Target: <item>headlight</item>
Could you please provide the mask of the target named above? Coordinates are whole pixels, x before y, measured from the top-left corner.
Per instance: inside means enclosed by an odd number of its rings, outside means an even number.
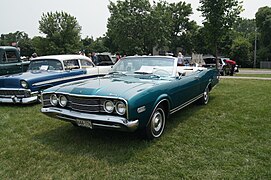
[[[117,101],[116,108],[116,112],[120,115],[124,115],[126,111],[126,106],[123,102],[119,101],[118,103]]]
[[[65,107],[66,106],[68,101],[66,97],[64,95],[60,95],[59,98],[59,102],[60,106]]]
[[[22,80],[23,81],[20,81],[21,86],[26,89],[28,88],[28,83],[26,81]]]
[[[56,94],[54,94],[50,96],[50,102],[53,106],[57,106],[58,102],[58,99]]]
[[[114,103],[112,101],[108,100],[104,102],[104,110],[109,113],[112,113],[114,110]]]

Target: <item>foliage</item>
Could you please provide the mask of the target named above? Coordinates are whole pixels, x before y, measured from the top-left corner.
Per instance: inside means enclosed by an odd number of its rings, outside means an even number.
[[[204,54],[209,54],[211,53],[209,49],[210,49],[207,38],[207,35],[208,31],[203,27],[199,27],[196,32],[195,32],[193,37],[194,45],[194,51],[195,53]]]
[[[53,12],[49,12],[47,13],[43,13],[40,21],[39,22],[39,30],[46,35],[46,39],[48,40],[44,45],[45,50],[43,54],[59,54],[76,53],[80,49],[81,45],[80,37],[81,27],[78,23],[75,17],[74,17],[70,15],[65,12],[59,12],[51,13]],[[46,46],[50,46],[47,49]]]
[[[104,37],[100,37],[95,40],[94,41],[93,37],[89,38],[90,37],[87,37],[81,40],[83,45],[82,50],[83,51],[84,51],[86,55],[88,55],[92,52],[108,52],[109,50],[106,46],[105,48],[105,44],[106,38]]]
[[[28,37],[28,34],[22,31],[17,31],[13,33],[3,34],[1,34],[0,45],[5,46],[12,46],[14,42],[14,46],[19,47],[21,56],[31,56],[31,55],[35,50],[35,48],[32,43],[31,38]]]
[[[154,2],[152,7],[148,0],[126,0],[124,1],[117,1],[116,3],[110,2],[109,9],[111,15],[108,21],[107,28],[108,28],[106,41],[110,49],[111,49],[115,52],[120,51],[127,54],[148,54],[153,52],[153,48],[161,49],[167,47],[172,51],[176,51],[178,47],[187,48],[190,52],[192,48],[192,44],[190,39],[194,31],[197,27],[194,21],[189,21],[189,17],[192,13],[191,5],[184,2],[174,3],[168,3],[164,1]]]
[[[124,1],[117,1],[116,3],[110,2],[110,5],[108,7],[111,14],[110,19],[109,17],[107,26],[108,30],[107,35],[111,40],[115,51],[121,50],[130,54],[135,54],[139,53],[141,54],[145,53],[149,51],[148,46],[145,38],[148,38],[147,34],[149,34],[148,29],[148,25],[150,14],[151,7],[148,0],[126,0]]]
[[[241,67],[252,67],[253,63],[253,62],[251,58],[253,56],[250,54],[254,51],[252,51],[252,46],[250,42],[246,38],[239,36],[241,37],[236,38],[233,42],[231,49],[231,58],[232,58],[236,61],[238,65],[241,65]]]
[[[204,17],[204,27],[208,33],[206,34],[207,36],[208,43],[212,49],[212,53],[217,57],[219,52],[218,51],[219,47],[218,47],[221,42],[223,38],[229,31],[233,26],[242,10],[242,7],[238,1],[239,0],[200,0],[201,5],[198,10],[202,12],[202,16]],[[218,60],[217,63],[218,65]]]
[[[191,6],[191,4],[187,4],[181,1],[177,3],[172,3],[167,6],[166,8],[170,15],[167,26],[169,26],[170,30],[169,32],[170,37],[169,42],[169,47],[173,52],[177,52],[177,48],[181,48],[181,50],[185,53],[183,54],[189,53],[191,54],[194,45],[192,39],[192,38],[198,27],[195,21],[190,21],[189,18],[190,15],[193,14]]]
[[[247,39],[251,42],[255,41],[254,40],[256,27],[256,23],[255,19],[251,19],[242,18],[238,19],[236,23],[235,22],[233,26],[234,32],[235,30],[238,34]]]
[[[258,54],[261,60],[271,60],[271,38],[270,34],[271,30],[271,7],[266,7],[268,6],[260,8],[256,14],[256,23],[258,30],[260,34],[259,42],[260,47],[259,50],[259,54]]]
[[[270,151],[271,143],[270,138],[271,134],[270,127],[271,123],[270,98],[271,83],[267,81],[222,79],[219,85],[211,92],[209,104],[205,106],[191,105],[171,116],[166,125],[166,131],[158,141],[144,141],[135,134],[101,130],[93,130],[73,127],[71,124],[50,118],[40,113],[40,105],[21,106],[17,105],[1,105],[0,112],[0,179],[209,179],[271,179],[271,160]]]

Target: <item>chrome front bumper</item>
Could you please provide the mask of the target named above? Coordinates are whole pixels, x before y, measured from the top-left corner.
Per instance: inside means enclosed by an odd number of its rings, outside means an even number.
[[[27,104],[34,103],[38,101],[38,97],[37,96],[33,96],[25,98],[18,97],[14,96],[10,97],[4,98],[2,96],[0,99],[0,103],[7,103],[22,104]]]
[[[38,101],[38,91],[33,92],[32,93],[30,89],[16,88],[0,88],[0,103],[6,103],[23,104],[27,104],[34,103]]]
[[[116,116],[106,115],[92,114],[79,112],[60,108],[56,107],[50,107],[48,108],[43,108],[42,107],[41,112],[51,117],[60,119],[64,121],[72,122],[73,123],[77,123],[78,120],[90,121],[92,125],[93,128],[106,128],[124,131],[134,131],[138,128],[139,122],[138,120],[130,121],[129,121],[125,118]]]

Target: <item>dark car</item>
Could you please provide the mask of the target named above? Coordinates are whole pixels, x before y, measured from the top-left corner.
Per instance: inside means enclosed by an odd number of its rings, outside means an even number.
[[[218,69],[220,73],[220,75],[225,76],[225,75],[229,75],[231,70],[231,66],[225,62],[225,58],[218,57],[219,63]],[[216,58],[213,56],[204,56],[203,59],[205,63],[203,66],[205,67],[212,68],[212,67],[215,68],[216,66]]]
[[[96,64],[94,65],[101,66],[110,66],[114,65],[114,61],[113,58],[112,58],[110,53],[96,53],[96,58],[97,58],[95,62],[94,60],[92,61]]]
[[[19,51],[14,47],[8,46],[0,46],[0,75],[13,74],[17,73],[24,72],[26,71],[28,67],[30,62],[28,61],[23,61],[21,60]]]

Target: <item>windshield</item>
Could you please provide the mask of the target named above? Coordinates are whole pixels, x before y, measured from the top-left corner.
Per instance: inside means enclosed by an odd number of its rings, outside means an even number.
[[[122,58],[119,62],[113,66],[112,72],[118,72],[121,74],[152,74],[162,76],[170,76],[173,74],[174,66],[174,60],[173,58],[153,57],[128,57],[126,58]]]
[[[52,70],[63,70],[63,67],[60,61],[59,60],[45,59],[40,59],[42,60],[37,60],[31,61],[30,65],[29,66],[28,70],[45,70],[43,71]]]

